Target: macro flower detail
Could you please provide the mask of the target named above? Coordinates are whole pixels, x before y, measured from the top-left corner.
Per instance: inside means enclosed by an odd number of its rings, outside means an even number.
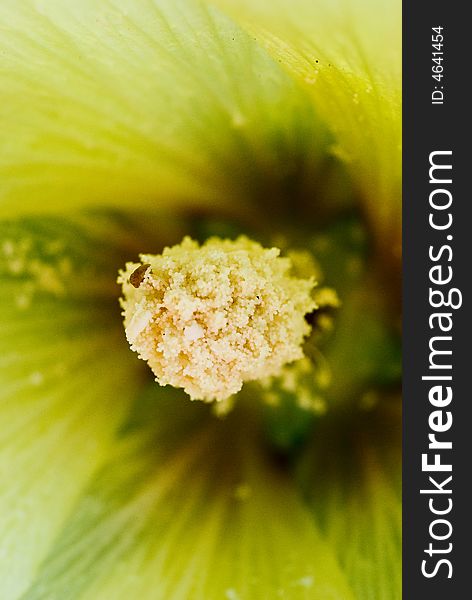
[[[4,0],[0,1],[0,590],[0,600],[398,600],[401,596],[401,438],[399,297],[400,183],[400,3],[395,0]]]
[[[244,381],[250,381],[279,374],[282,366],[303,357],[301,345],[310,328],[304,316],[317,308],[312,293],[316,281],[293,276],[291,259],[280,257],[278,248],[267,249],[243,236],[234,241],[211,238],[201,245],[187,237],[181,244],[165,249],[161,255],[141,255],[141,264],[129,263],[119,277],[124,296],[122,303],[126,336],[131,346],[150,366],[160,384],[183,388],[192,398],[210,401],[226,399],[240,390]]]

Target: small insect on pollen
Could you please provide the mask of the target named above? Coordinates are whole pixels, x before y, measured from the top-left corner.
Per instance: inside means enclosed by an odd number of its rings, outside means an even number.
[[[139,288],[145,276],[148,269],[151,265],[148,263],[139,266],[129,277],[129,281],[135,288]]]

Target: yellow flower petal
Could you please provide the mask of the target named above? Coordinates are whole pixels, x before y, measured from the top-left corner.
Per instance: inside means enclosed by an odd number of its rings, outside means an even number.
[[[332,151],[345,161],[372,223],[376,227],[377,240],[387,254],[392,253],[397,259],[400,250],[401,196],[401,3],[395,0],[272,0],[212,0],[212,4],[220,6],[239,21],[311,94],[318,110],[337,138]]]
[[[312,512],[335,553],[351,585],[357,600],[369,600],[373,598],[385,600],[399,600],[401,596],[401,573],[402,569],[401,552],[401,413],[397,397],[389,404],[385,400],[380,410],[360,413],[355,419],[352,414],[344,423],[323,421],[317,430],[307,456],[301,479],[306,489]]]
[[[87,234],[80,236],[82,226],[69,222],[44,220],[2,223],[0,229],[0,478],[0,596],[6,600],[18,598],[30,584],[41,560],[67,517],[84,485],[106,457],[114,431],[123,419],[137,385],[136,373],[120,331],[119,308],[112,294],[115,269],[122,259],[118,250],[114,255],[105,231],[94,237],[91,227]],[[99,219],[95,217],[93,228],[99,231]]]
[[[147,396],[139,399],[133,417],[106,466],[100,471],[80,502],[39,573],[37,580],[24,596],[24,600],[78,599],[149,600],[271,600],[275,598],[331,600],[335,598],[355,599],[286,474],[265,455],[257,440],[260,436],[250,429],[251,417],[236,410],[223,421],[209,418],[207,407],[200,403],[191,404],[172,390],[158,390],[152,385]]]
[[[321,128],[306,97],[256,42],[217,10],[193,0],[37,0],[7,0],[0,5],[0,132],[0,215],[101,205],[125,206],[199,206],[241,211],[247,198],[259,194],[266,199],[276,195],[285,182],[318,163],[326,145],[326,131]]]

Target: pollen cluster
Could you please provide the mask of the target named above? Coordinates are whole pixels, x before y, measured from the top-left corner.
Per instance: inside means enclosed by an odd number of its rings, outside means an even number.
[[[166,248],[161,255],[140,255],[141,263],[128,263],[117,279],[123,290],[122,304],[126,336],[132,349],[149,364],[159,384],[182,388],[194,399],[209,401],[226,399],[240,390],[244,382],[278,374],[283,366],[304,356],[301,345],[310,328],[304,317],[317,307],[312,295],[315,280],[298,278],[292,272],[291,259],[280,257],[278,248],[265,249],[259,244],[243,236],[234,241],[211,238],[201,245],[187,237],[180,244]]]

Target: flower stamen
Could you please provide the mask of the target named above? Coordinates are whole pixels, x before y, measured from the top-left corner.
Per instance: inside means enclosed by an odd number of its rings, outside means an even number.
[[[165,249],[161,255],[140,255],[141,263],[128,263],[118,278],[123,290],[122,304],[126,336],[132,349],[148,362],[159,384],[182,388],[194,399],[209,401],[226,399],[240,390],[244,382],[279,374],[284,365],[303,357],[302,344],[311,327],[303,317],[317,307],[312,295],[315,284],[314,278],[303,279],[294,275],[291,258],[280,257],[278,248],[267,249],[243,236],[234,241],[211,238],[201,245],[187,237],[178,245]]]

